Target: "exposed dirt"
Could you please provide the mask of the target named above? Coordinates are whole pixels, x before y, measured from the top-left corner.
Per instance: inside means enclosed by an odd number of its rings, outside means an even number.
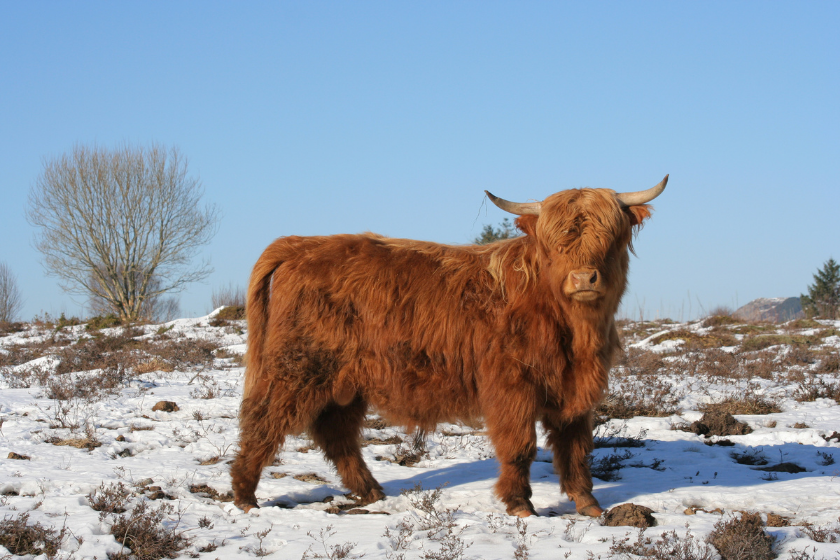
[[[605,525],[610,527],[625,526],[644,528],[653,526],[657,523],[652,515],[653,510],[644,506],[628,503],[616,506],[608,511],[604,514]]]

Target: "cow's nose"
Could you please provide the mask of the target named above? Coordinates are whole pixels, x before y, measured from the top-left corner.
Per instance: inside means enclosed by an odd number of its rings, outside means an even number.
[[[580,270],[574,271],[570,274],[572,282],[576,290],[596,290],[600,288],[600,276],[596,270],[588,269]]]

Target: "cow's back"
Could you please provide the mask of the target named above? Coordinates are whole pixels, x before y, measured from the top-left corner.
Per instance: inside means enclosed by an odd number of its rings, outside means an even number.
[[[480,415],[477,399],[479,362],[493,344],[503,300],[486,268],[486,259],[470,247],[456,247],[363,234],[322,237],[294,237],[278,239],[265,253],[276,265],[273,271],[262,352],[268,378],[279,378],[291,386],[314,383],[331,385],[339,401],[358,394],[400,423],[430,427],[442,420]]]

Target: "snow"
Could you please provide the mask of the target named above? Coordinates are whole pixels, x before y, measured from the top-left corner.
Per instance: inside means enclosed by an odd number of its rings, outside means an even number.
[[[31,523],[70,528],[71,537],[64,540],[62,555],[79,559],[104,558],[122,548],[108,530],[113,518],[92,510],[86,496],[98,488],[122,482],[138,493],[132,500],[149,500],[137,483],[148,478],[173,500],[150,501],[153,506],[166,502],[175,507],[167,522],[187,531],[194,543],[181,554],[194,553],[213,541],[219,548],[199,555],[208,558],[251,558],[266,551],[271,558],[302,558],[311,545],[313,553],[328,554],[314,537],[330,525],[326,546],[356,542],[353,552],[374,560],[397,557],[384,531],[395,534],[401,521],[421,516],[402,492],[420,483],[427,491],[441,487],[440,508],[458,508],[453,516],[465,544],[464,558],[513,558],[518,541],[515,523],[492,493],[498,470],[491,444],[480,428],[445,423],[426,439],[427,456],[411,468],[376,458],[393,457],[396,444],[364,446],[364,458],[388,497],[364,507],[370,515],[331,514],[325,510],[349,501],[335,472],[305,437],[288,437],[279,463],[265,468],[257,492],[262,507],[246,513],[205,493],[191,493],[191,486],[206,485],[222,495],[230,491],[229,463],[235,453],[238,435],[237,416],[244,369],[226,357],[196,377],[196,371],[155,372],[133,376],[129,386],[98,402],[74,402],[69,413],[83,424],[88,423],[101,446],[91,450],[49,443],[50,438],[85,438],[84,429],[53,428],[57,402],[47,397],[43,387],[10,388],[5,376],[0,381],[0,507],[6,519],[28,511]],[[792,398],[798,383],[763,379],[698,386],[699,379],[671,375],[663,377],[680,397],[680,414],[669,417],[614,420],[598,429],[642,436],[644,447],[631,447],[618,481],[595,480],[594,494],[605,509],[628,502],[652,508],[658,525],[646,531],[653,538],[670,529],[704,538],[721,518],[720,513],[685,514],[688,507],[725,511],[724,515],[747,510],[790,517],[791,527],[769,528],[783,559],[793,549],[816,547],[816,558],[840,555],[840,544],[812,542],[796,525],[806,523],[837,528],[840,507],[840,442],[822,437],[840,430],[840,406],[830,398],[800,403]],[[580,516],[561,491],[543,440],[531,473],[534,506],[540,516],[528,518],[525,540],[532,558],[586,558],[588,553],[608,559],[611,540],[637,531],[629,527],[606,527],[598,520]],[[700,419],[699,406],[747,389],[781,397],[782,413],[736,416],[754,429],[749,435],[726,437],[734,446],[705,445],[711,440],[672,427]],[[210,316],[144,327],[141,337],[148,338],[165,328],[170,336],[214,341],[228,356],[245,352],[244,322],[238,328],[209,326]],[[733,461],[732,453],[760,453],[772,464],[791,461],[807,469],[801,473],[768,473]],[[672,324],[631,345],[658,352],[665,360],[682,341],[670,339],[652,348],[649,341],[674,329],[700,330],[700,325]],[[53,332],[33,327],[0,338],[0,348],[48,340]],[[404,557],[417,559],[441,546],[416,529]],[[365,430],[364,437],[412,439],[396,427]],[[12,370],[37,366],[54,369],[57,359],[45,355]],[[82,326],[63,329],[61,336],[71,341],[90,336]],[[151,411],[154,404],[163,400],[177,402],[177,412]],[[840,339],[836,335],[822,340],[823,348],[836,353]],[[594,452],[594,460],[626,450],[600,447]],[[328,482],[307,482],[293,477],[313,472]],[[213,386],[218,396],[202,399],[202,387]],[[30,460],[6,459],[10,452],[30,456]]]

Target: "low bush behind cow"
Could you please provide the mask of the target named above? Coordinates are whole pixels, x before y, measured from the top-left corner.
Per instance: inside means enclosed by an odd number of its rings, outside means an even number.
[[[501,468],[495,491],[511,515],[533,515],[529,471],[536,454],[536,422],[544,426],[562,487],[580,514],[598,516],[603,512],[594,496],[587,458],[592,449],[592,414],[607,388],[609,370],[621,346],[613,318],[626,287],[633,232],[650,214],[649,202],[664,190],[668,177],[648,191],[620,194],[607,189],[563,190],[537,203],[512,203],[487,194],[500,208],[518,215],[516,222],[525,235],[483,246],[458,246],[383,237],[373,234],[279,238],[266,249],[254,267],[248,291],[249,341],[244,393],[240,413],[240,450],[231,471],[236,504],[245,511],[257,506],[255,492],[263,467],[270,463],[286,436],[307,431],[338,471],[345,486],[369,504],[385,496],[362,459],[360,438],[365,412],[371,407],[395,424],[431,431],[441,421],[484,419]]]

